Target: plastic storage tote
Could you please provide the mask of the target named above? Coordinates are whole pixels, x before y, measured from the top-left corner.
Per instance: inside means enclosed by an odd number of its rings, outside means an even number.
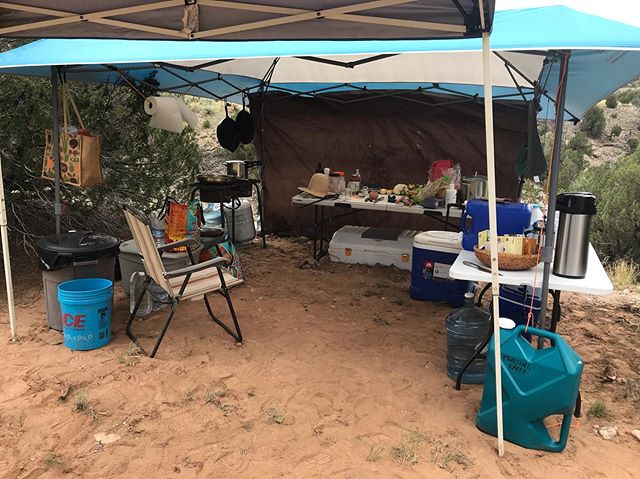
[[[104,278],[114,282],[115,270],[115,262],[119,249],[120,242],[118,238],[108,235],[84,231],[78,231],[44,237],[36,242],[36,249],[39,255],[42,274],[48,324],[51,329],[63,331],[58,300],[58,286],[63,282],[79,278]]]
[[[512,330],[500,329],[501,350],[504,433],[504,439],[526,448],[556,452],[562,451],[566,446],[569,434],[572,417],[578,394],[583,366],[582,360],[571,348],[560,335],[543,330],[529,327],[528,332],[533,336],[540,336],[550,340],[551,345],[543,349],[537,349],[523,337],[525,327],[521,325]],[[494,359],[495,343],[492,337],[487,355],[488,366],[480,409],[476,418],[476,423],[479,429],[491,435],[497,436],[495,382],[495,364]],[[562,415],[562,420],[559,439],[555,441],[544,423],[545,418],[554,415]]]
[[[474,246],[478,244],[478,233],[489,229],[488,200],[473,199],[468,201],[466,209],[461,218],[460,227],[463,234],[462,246],[466,250],[472,251]],[[531,212],[527,203],[506,203],[497,203],[496,207],[497,213],[497,222],[498,236],[509,234],[523,234],[525,230],[529,228],[530,224]],[[470,225],[467,224],[467,220],[470,220]]]
[[[373,228],[358,226],[344,226],[334,233],[329,246],[329,254],[331,261],[354,264],[380,265],[387,266],[392,265],[405,270],[410,270],[411,266],[413,240],[419,231],[379,228]]]
[[[461,250],[460,233],[440,231],[428,231],[416,235],[413,239],[413,248],[411,284],[409,292],[411,298],[418,300],[437,301],[447,301],[452,307],[463,307],[465,294],[473,289],[473,282],[450,279],[449,271]]]
[[[113,302],[113,285],[112,281],[100,278],[87,278],[68,281],[59,285],[58,292],[63,327],[64,343],[68,348],[75,350],[90,350],[99,348],[109,343],[111,338],[111,321]]]
[[[120,244],[120,252],[118,256],[122,280],[122,288],[128,296],[130,293],[130,280],[134,272],[145,272],[141,256],[136,245],[135,240],[131,239]],[[161,259],[166,271],[171,271],[190,266],[191,262],[187,251],[174,253],[166,252],[162,254]],[[198,244],[198,246],[192,249],[196,261],[198,260],[200,253],[203,248],[203,244]]]

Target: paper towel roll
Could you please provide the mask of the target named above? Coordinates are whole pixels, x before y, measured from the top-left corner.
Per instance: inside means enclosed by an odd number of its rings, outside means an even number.
[[[193,111],[189,109],[181,98],[176,98],[179,106],[180,113],[184,122],[186,122],[194,131],[198,124],[198,121],[197,117]]]
[[[175,97],[150,97],[145,100],[145,112],[151,116],[150,126],[156,128],[162,129],[178,133],[182,131],[184,127],[179,105]]]

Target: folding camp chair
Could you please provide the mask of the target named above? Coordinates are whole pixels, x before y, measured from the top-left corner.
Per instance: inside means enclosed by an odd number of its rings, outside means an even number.
[[[138,340],[131,332],[131,327],[137,311],[148,288],[153,280],[168,294],[169,299],[167,303],[171,304],[170,310],[158,338],[149,355],[154,357],[172,319],[178,305],[182,300],[203,298],[208,312],[212,320],[220,326],[240,344],[242,340],[242,336],[229,292],[229,288],[244,282],[221,270],[229,263],[226,258],[219,257],[197,264],[189,247],[196,241],[188,239],[157,247],[150,231],[148,219],[133,208],[127,205],[123,206],[124,214],[138,249],[142,258],[147,277],[126,326],[126,335],[140,347]],[[165,271],[161,258],[162,253],[181,246],[186,246],[192,265],[169,272]],[[216,292],[225,297],[235,328],[235,332],[215,316],[211,308],[207,295]]]

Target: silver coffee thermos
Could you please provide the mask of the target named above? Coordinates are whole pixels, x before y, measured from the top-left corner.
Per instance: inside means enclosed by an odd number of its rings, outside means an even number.
[[[558,195],[556,207],[560,214],[553,266],[553,275],[574,278],[584,278],[587,270],[589,243],[589,233],[592,216],[596,215],[596,199],[591,193],[586,192],[566,193]]]

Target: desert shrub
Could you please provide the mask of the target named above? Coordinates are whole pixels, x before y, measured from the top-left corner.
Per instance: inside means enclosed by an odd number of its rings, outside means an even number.
[[[627,104],[632,103],[640,97],[640,89],[636,88],[626,88],[618,91],[617,97],[620,103]]]
[[[629,152],[630,153],[634,153],[637,149],[640,143],[640,139],[636,136],[633,136],[627,139],[627,145]]]
[[[205,119],[202,124],[202,128],[207,129],[211,128],[211,123],[209,119]]]
[[[610,95],[610,96],[606,98],[605,103],[606,107],[609,108],[613,109],[617,107],[618,103],[618,101],[615,95]]]
[[[622,132],[622,127],[618,124],[617,124],[613,126],[611,130],[611,137],[619,137]]]
[[[585,113],[581,122],[581,130],[585,132],[589,136],[593,138],[600,138],[605,130],[606,122],[604,111],[599,106],[594,106]]]
[[[587,166],[587,162],[585,155],[592,155],[592,147],[587,135],[583,132],[579,131],[564,145],[561,154],[561,162],[559,178],[559,187],[562,192],[569,189],[571,184]]]
[[[599,253],[612,259],[624,258],[640,263],[640,242],[636,239],[640,229],[640,149],[635,152],[615,162],[586,168],[569,187],[575,191],[590,191],[596,196],[598,204],[598,213],[593,219],[591,230],[591,239]]]

